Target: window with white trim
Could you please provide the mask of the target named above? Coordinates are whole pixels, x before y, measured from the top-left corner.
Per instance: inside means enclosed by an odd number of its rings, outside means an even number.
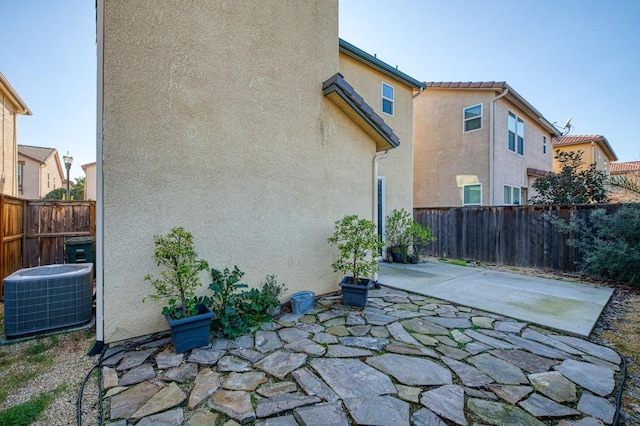
[[[382,83],[382,112],[394,116],[394,88],[386,83]]]
[[[50,173],[47,173],[47,188],[50,188]]]
[[[463,110],[463,131],[466,132],[482,129],[482,104],[472,106],[468,107]]]
[[[482,184],[470,184],[463,186],[463,205],[467,206],[482,205]]]
[[[524,123],[523,119],[519,117],[514,113],[509,111],[508,116],[508,149],[511,151],[516,152],[520,155],[524,155]]]
[[[519,187],[504,185],[504,205],[521,205],[521,188]]]

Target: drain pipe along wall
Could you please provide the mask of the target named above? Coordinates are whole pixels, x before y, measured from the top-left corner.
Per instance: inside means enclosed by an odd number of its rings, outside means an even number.
[[[97,242],[96,247],[96,263],[94,266],[96,269],[96,345],[92,351],[96,350],[100,351],[104,343],[104,278],[103,269],[104,253],[103,251],[104,231],[103,172],[103,65],[104,43],[104,0],[97,0],[97,23],[96,27],[97,33],[97,96],[96,145],[97,149],[96,174],[96,238]]]
[[[494,147],[495,129],[494,131],[495,123],[495,102],[508,94],[508,88],[506,88],[501,94],[493,98],[490,103],[490,135],[489,170],[489,205],[496,205],[494,198],[494,192],[495,194],[494,185],[494,166]]]

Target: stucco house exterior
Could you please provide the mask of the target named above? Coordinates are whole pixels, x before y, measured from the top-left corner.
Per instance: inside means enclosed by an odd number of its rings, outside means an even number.
[[[85,200],[96,200],[97,198],[96,180],[97,166],[96,162],[92,162],[81,166],[82,170],[85,172]]]
[[[492,206],[525,204],[532,195],[532,183],[540,176],[552,171],[553,138],[559,136],[558,130],[535,108],[505,82],[426,82],[428,89],[414,100],[414,207]]]
[[[326,241],[333,231],[335,221],[350,213],[374,220],[377,207],[378,174],[387,177],[386,210],[412,207],[412,98],[424,85],[367,54],[358,57],[357,50],[338,38],[338,0],[269,0],[234,2],[114,1],[98,0],[98,104],[97,229],[98,340],[111,342],[167,329],[159,304],[141,301],[154,290],[142,277],[157,270],[153,258],[153,234],[166,234],[172,227],[182,226],[193,233],[198,254],[216,269],[237,266],[246,273],[244,282],[257,287],[271,273],[288,286],[289,293],[308,289],[320,294],[338,290],[339,276],[329,268],[338,253]],[[206,287],[210,276],[202,275]]]
[[[605,137],[601,135],[566,135],[561,138],[553,142],[554,150],[563,151],[583,151],[582,158],[586,169],[592,164],[596,164],[596,169],[604,172],[609,176],[611,163],[618,160],[618,158],[613,149]],[[560,171],[560,165],[554,158],[553,171],[557,173]]]
[[[0,71],[0,93],[1,97],[0,104],[1,111],[0,134],[0,142],[2,146],[0,152],[0,194],[15,196],[20,196],[19,191],[19,182],[18,153],[17,144],[18,138],[17,131],[18,115],[32,115],[31,111],[15,90],[11,85],[4,75]]]
[[[58,151],[54,148],[29,146],[27,145],[18,145],[18,193],[20,198],[29,199],[41,199],[54,189],[60,188],[66,185],[64,170]]]

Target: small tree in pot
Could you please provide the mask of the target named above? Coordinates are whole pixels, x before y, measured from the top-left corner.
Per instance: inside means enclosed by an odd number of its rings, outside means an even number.
[[[341,220],[335,222],[335,232],[327,241],[337,246],[340,252],[339,258],[331,265],[334,271],[342,272],[345,276],[340,284],[343,289],[344,303],[363,307],[366,302],[366,292],[372,283],[370,276],[378,271],[378,265],[377,258],[383,246],[382,242],[376,231],[376,226],[372,221],[360,218],[355,215],[346,216]],[[354,287],[364,287],[364,302],[358,300],[352,303],[345,291]]]
[[[160,278],[153,278],[148,274],[143,277],[155,287],[156,293],[149,296],[149,299],[156,301],[163,300],[168,304],[161,310],[172,330],[176,352],[184,352],[192,348],[208,344],[210,323],[213,314],[206,306],[197,303],[195,291],[201,285],[199,273],[208,269],[208,262],[199,259],[193,245],[193,235],[181,227],[175,227],[166,236],[154,235],[155,246],[154,257],[156,264],[160,269]],[[181,337],[176,337],[176,327],[180,327],[186,323],[190,324],[194,321],[203,320],[203,325],[199,338],[187,337],[188,342],[182,342]],[[192,329],[193,325],[188,325],[188,329]]]
[[[394,209],[391,215],[386,217],[386,228],[385,235],[390,247],[390,252],[394,261],[398,263],[407,263],[411,260],[408,253],[409,247],[413,247],[414,251],[413,259],[417,260],[417,251],[418,246],[427,244],[434,240],[430,227],[425,227],[414,221],[410,213],[403,208],[400,210]]]

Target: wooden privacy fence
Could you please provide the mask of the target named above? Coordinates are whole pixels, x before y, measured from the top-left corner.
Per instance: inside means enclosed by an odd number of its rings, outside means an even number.
[[[95,236],[95,201],[25,200],[8,196],[0,195],[0,278],[4,278],[19,269],[50,264],[65,263],[64,244],[67,239],[79,236]],[[0,300],[2,297],[2,285],[0,281]]]
[[[587,219],[593,210],[604,209],[610,213],[621,207],[623,204],[594,204],[570,206],[512,206],[492,207],[414,208],[414,219],[424,226],[429,226],[436,240],[423,249],[423,253],[430,256],[463,259],[506,265],[547,269],[562,271],[577,271],[580,259],[579,254],[576,249],[567,245],[568,236],[560,233],[552,223],[542,216],[547,212],[564,219],[579,218]]]

